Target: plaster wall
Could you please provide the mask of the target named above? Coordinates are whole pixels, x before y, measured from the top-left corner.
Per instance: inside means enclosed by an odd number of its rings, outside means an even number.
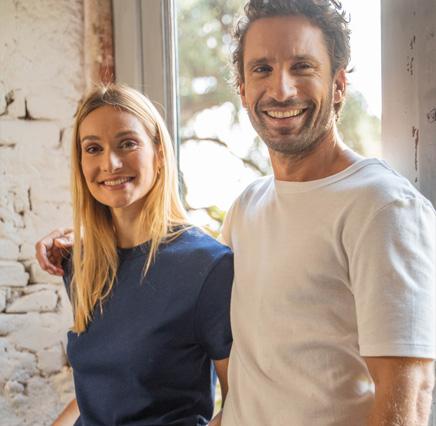
[[[383,95],[382,138],[384,158],[412,182],[436,205],[436,32],[436,2],[432,0],[384,0],[382,4],[382,79]]]
[[[35,263],[33,246],[37,239],[54,228],[72,223],[69,190],[69,143],[71,132],[70,125],[79,100],[85,88],[83,40],[84,34],[83,0],[0,0],[0,7],[0,423],[5,426],[48,425],[73,395],[71,375],[65,356],[65,335],[72,322],[70,308],[61,280],[42,272]]]
[[[432,0],[385,0],[381,2],[382,20],[382,79],[383,95],[382,136],[383,156],[392,166],[405,176],[436,206],[436,2]],[[429,425],[436,426],[436,390],[433,397],[433,412]]]

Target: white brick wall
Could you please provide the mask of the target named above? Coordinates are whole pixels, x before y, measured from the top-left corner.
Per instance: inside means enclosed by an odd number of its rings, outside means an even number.
[[[83,61],[83,0],[0,0],[0,7],[0,273],[0,422],[2,426],[48,425],[72,397],[71,373],[67,365],[65,353],[65,335],[71,323],[71,309],[60,279],[52,277],[40,270],[35,262],[33,246],[36,240],[54,227],[69,225],[71,221],[69,186],[69,141],[71,134],[70,125],[78,102],[85,88],[85,76]]]

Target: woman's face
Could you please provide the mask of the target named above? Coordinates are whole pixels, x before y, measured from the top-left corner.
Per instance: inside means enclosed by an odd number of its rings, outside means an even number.
[[[79,127],[79,135],[81,151],[81,166],[89,191],[96,200],[110,208],[114,214],[119,209],[139,212],[142,207],[143,200],[152,188],[155,178],[156,156],[153,144],[140,120],[132,114],[109,106],[102,106],[91,112],[82,122]]]

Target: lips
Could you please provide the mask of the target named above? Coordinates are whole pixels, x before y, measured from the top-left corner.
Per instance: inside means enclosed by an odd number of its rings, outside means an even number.
[[[297,117],[305,112],[305,109],[291,109],[293,110],[280,111],[278,110],[264,111],[265,114],[270,117],[276,119],[284,119],[293,117]]]
[[[118,177],[120,178],[110,179],[105,180],[98,182],[102,185],[112,187],[120,185],[122,185],[133,180],[135,178],[133,177]]]

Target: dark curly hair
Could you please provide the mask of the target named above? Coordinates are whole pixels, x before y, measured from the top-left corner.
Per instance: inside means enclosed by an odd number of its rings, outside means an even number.
[[[342,68],[347,69],[350,61],[350,31],[348,27],[349,19],[345,11],[343,10],[341,2],[337,0],[249,0],[244,7],[245,14],[237,22],[233,34],[235,45],[232,55],[232,61],[234,68],[234,77],[233,82],[237,89],[244,80],[244,65],[243,60],[245,36],[251,24],[258,19],[280,16],[295,15],[303,16],[321,29],[324,35],[331,63],[332,75]],[[337,105],[336,109],[337,113],[341,110],[341,105]]]

